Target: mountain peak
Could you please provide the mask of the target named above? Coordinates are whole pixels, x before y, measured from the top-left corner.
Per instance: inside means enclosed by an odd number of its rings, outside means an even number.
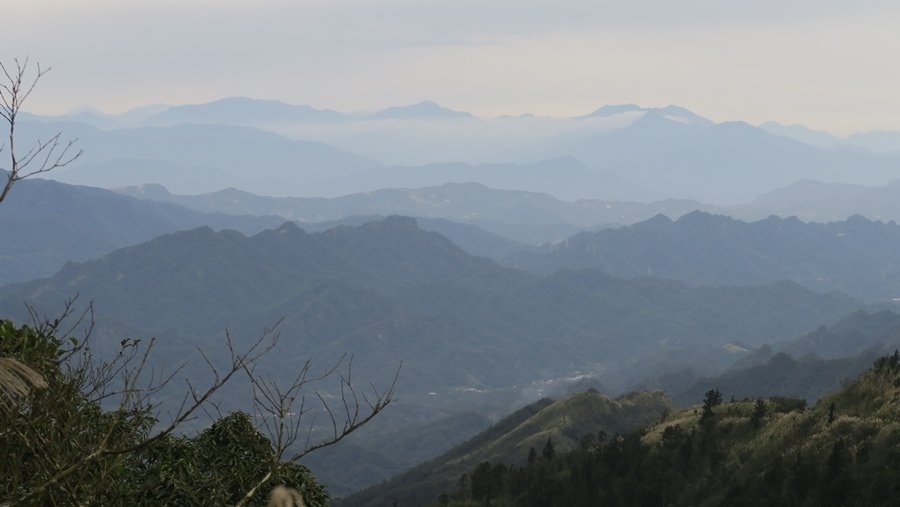
[[[701,126],[708,126],[714,124],[710,120],[691,111],[683,107],[675,105],[670,105],[663,107],[643,107],[639,105],[628,103],[630,104],[605,105],[591,113],[580,118],[599,118],[608,117],[620,114],[634,112],[641,112],[645,113],[641,119],[643,120],[649,116],[651,120],[656,119],[664,119],[673,122]]]
[[[645,111],[645,108],[638,105],[629,103],[630,104],[622,104],[604,105],[590,114],[586,115],[588,117],[607,117],[628,112]]]
[[[669,225],[673,223],[673,220],[668,216],[662,213],[658,213],[650,218],[642,222],[639,222],[639,224],[652,225]]]
[[[139,196],[144,199],[166,201],[170,199],[173,195],[165,186],[157,183],[147,183],[142,185],[132,186],[128,186],[114,189],[116,192],[127,195],[135,196]]]
[[[710,213],[705,211],[695,210],[681,216],[675,223],[679,225],[700,226],[705,226],[714,224],[729,223],[737,223],[737,221],[728,216]]]
[[[655,110],[648,110],[633,122],[625,127],[615,132],[633,132],[637,131],[646,135],[647,132],[656,133],[664,136],[666,132],[691,130],[691,124],[673,119]]]
[[[442,106],[432,101],[426,100],[418,103],[404,106],[395,106],[372,114],[367,117],[371,119],[411,119],[426,120],[430,119],[475,118],[472,114],[466,112],[456,111]]]
[[[200,123],[241,124],[295,121],[336,121],[345,118],[342,114],[326,109],[317,109],[307,105],[293,105],[277,100],[261,99],[239,96],[223,98],[200,104],[188,104],[171,107],[151,116],[145,121],[149,124]]]

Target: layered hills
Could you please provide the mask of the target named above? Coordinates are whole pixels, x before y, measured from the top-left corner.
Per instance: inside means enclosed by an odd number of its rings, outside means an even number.
[[[225,212],[213,211],[218,206],[201,206],[188,199],[136,199],[104,189],[65,184],[50,180],[29,179],[20,183],[0,212],[6,218],[0,226],[4,241],[0,245],[0,257],[5,261],[0,267],[0,284],[23,281],[49,276],[57,271],[68,261],[82,261],[102,256],[116,249],[145,241],[162,234],[208,225],[214,229],[232,229],[247,234],[252,234],[281,225],[284,219],[264,211],[261,207],[239,205],[241,193],[231,194],[234,198],[229,201],[229,191],[214,194],[224,202],[232,202],[233,206],[221,206]],[[439,218],[424,218],[419,221],[423,229],[440,233],[471,254],[499,259],[530,247],[486,231],[471,223],[459,223]],[[353,215],[336,220],[303,224],[308,231],[322,231],[342,225],[356,225],[381,220],[386,217]],[[291,212],[290,208],[271,205],[271,209]],[[258,198],[264,201],[281,202],[280,198]]]
[[[0,287],[0,312],[21,322],[29,318],[23,300],[42,315],[52,315],[75,293],[95,306],[98,336],[119,343],[121,336],[158,337],[157,361],[170,366],[185,363],[183,374],[201,379],[207,370],[194,351],[199,348],[217,359],[225,329],[241,344],[259,334],[263,328],[278,323],[281,336],[276,354],[263,360],[275,378],[291,376],[291,366],[311,360],[325,366],[345,354],[355,354],[354,376],[378,383],[388,381],[402,361],[399,391],[403,401],[382,417],[397,428],[460,412],[498,413],[561,390],[588,374],[613,390],[624,387],[632,376],[649,376],[657,365],[646,358],[663,356],[704,376],[728,366],[753,347],[797,336],[854,310],[860,303],[840,294],[817,294],[788,281],[759,287],[693,288],[678,282],[651,278],[620,279],[595,271],[562,271],[549,276],[533,275],[470,255],[439,234],[421,230],[412,218],[390,217],[381,221],[309,234],[291,222],[249,237],[235,231],[216,232],[207,227],[165,235],[84,263],[70,263],[50,278]],[[352,463],[341,463],[320,472],[325,480],[336,480]],[[223,408],[239,408],[244,390],[224,394]],[[362,444],[376,463],[393,461],[368,442]],[[707,356],[690,352],[699,348],[712,351]]]
[[[440,218],[476,225],[483,229],[522,243],[539,245],[548,242],[558,242],[582,230],[598,228],[615,224],[629,224],[647,219],[661,213],[676,217],[697,209],[720,210],[694,201],[682,200],[667,200],[648,203],[594,200],[563,201],[547,193],[495,189],[472,181],[414,188],[387,188],[333,198],[270,197],[257,195],[232,188],[199,195],[175,195],[162,186],[149,184],[116,189],[123,194],[144,199],[176,203],[201,211],[240,214],[273,214],[301,222],[337,221],[348,217],[397,214],[422,218]]]
[[[429,102],[355,115],[277,102],[234,97],[209,103],[173,107],[138,115],[137,123],[85,113],[65,118],[38,118],[22,124],[24,136],[41,135],[46,138],[60,131],[79,139],[86,151],[82,174],[62,170],[57,177],[75,183],[114,186],[161,183],[180,193],[207,192],[230,186],[271,195],[339,195],[382,188],[430,186],[448,182],[477,181],[500,188],[550,192],[561,198],[597,198],[609,200],[646,200],[662,196],[694,199],[722,206],[748,202],[763,193],[805,179],[861,185],[882,185],[897,179],[897,153],[845,147],[853,142],[880,149],[896,144],[896,134],[870,133],[830,145],[790,129],[759,128],[740,121],[716,123],[680,107],[648,108],[628,104],[601,108],[593,113],[573,118],[508,117],[485,120]],[[159,171],[144,171],[148,161],[160,165]],[[173,178],[177,167],[186,179]]]
[[[535,162],[470,164],[461,162],[451,163],[436,163],[419,166],[401,166],[379,167],[347,175],[324,179],[310,184],[305,195],[338,196],[350,193],[369,192],[385,188],[403,188],[433,186],[449,183],[459,183],[474,182],[498,189],[548,193],[558,198],[570,200],[580,199],[615,198],[637,200],[647,199],[655,195],[611,172],[593,170],[577,159],[567,156],[557,156]]]
[[[787,282],[757,287],[692,288],[676,282],[647,278],[624,280],[595,271],[563,271],[548,277],[529,275],[468,254],[440,235],[420,230],[413,219],[392,217],[379,222],[309,234],[290,222],[248,238],[237,232],[204,228],[163,236],[86,263],[68,265],[51,278],[3,288],[0,293],[5,311],[14,312],[23,299],[49,312],[61,300],[77,291],[105,314],[151,335],[179,337],[179,342],[205,346],[225,328],[249,334],[283,317],[284,345],[305,356],[357,353],[382,366],[405,358],[407,371],[417,380],[417,390],[446,389],[450,386],[507,386],[584,369],[623,368],[638,358],[663,350],[674,350],[701,344],[719,346],[734,342],[760,344],[795,336],[856,308],[856,301],[838,294],[818,295]],[[462,361],[449,361],[475,350],[491,350]],[[512,370],[503,366],[511,363],[521,366]]]
[[[616,171],[620,176],[644,188],[672,197],[688,197],[721,205],[729,205],[749,201],[761,193],[804,179],[816,179],[862,184],[882,184],[897,178],[893,155],[822,148],[770,133],[743,122],[708,124],[685,122],[654,111],[648,111],[626,126],[599,135],[561,138],[525,150],[533,156],[572,155],[594,169]]]
[[[149,184],[115,189],[123,194],[145,199],[176,203],[202,211],[242,214],[273,214],[305,222],[336,220],[353,215],[364,216],[398,214],[420,217],[444,218],[477,224],[481,227],[525,243],[559,242],[581,230],[617,225],[630,225],[662,214],[674,219],[694,210],[729,216],[742,221],[758,221],[773,215],[785,218],[794,216],[805,222],[827,222],[842,221],[854,215],[863,215],[871,220],[900,221],[900,185],[896,182],[874,187],[841,183],[826,183],[814,180],[802,180],[765,193],[747,203],[726,207],[714,206],[691,200],[670,199],[648,202],[587,199],[564,201],[546,193],[495,189],[473,182],[443,184],[418,188],[386,188],[328,199],[266,197],[231,188],[198,195],[178,195],[159,185]]]
[[[243,215],[199,212],[171,203],[154,202],[127,197],[114,192],[97,188],[68,185],[48,180],[30,179],[19,183],[0,209],[0,284],[25,281],[52,275],[68,261],[83,261],[99,257],[117,249],[146,241],[158,235],[207,225],[216,229],[232,229],[251,234],[280,225],[284,219],[270,215]]]
[[[900,221],[900,181],[895,181],[879,186],[868,186],[811,180],[801,180],[784,187],[766,193],[746,204],[733,207],[731,213],[739,217],[762,217],[772,214],[783,216],[795,216],[805,221],[827,222],[844,219],[855,214],[859,214],[874,220]]]

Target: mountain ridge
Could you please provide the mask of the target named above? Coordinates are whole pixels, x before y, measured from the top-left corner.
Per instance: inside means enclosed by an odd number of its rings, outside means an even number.
[[[636,277],[651,274],[681,280],[691,284],[736,285],[767,283],[783,279],[793,280],[819,291],[839,290],[870,300],[888,300],[900,294],[900,268],[893,260],[900,245],[900,225],[873,221],[856,214],[841,222],[805,223],[794,217],[782,218],[774,216],[753,222],[745,222],[730,217],[693,210],[674,221],[661,215],[629,226],[581,233],[540,252],[523,253],[506,260],[509,265],[544,273],[563,268],[587,268],[600,269],[617,276]]]

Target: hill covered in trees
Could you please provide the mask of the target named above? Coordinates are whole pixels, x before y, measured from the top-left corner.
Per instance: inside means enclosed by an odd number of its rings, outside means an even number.
[[[548,445],[560,452],[578,448],[583,435],[600,433],[613,434],[626,433],[656,421],[672,407],[663,392],[633,393],[613,400],[595,391],[588,391],[557,401],[545,399],[520,409],[466,442],[452,449],[445,454],[416,467],[382,484],[374,486],[337,502],[339,507],[353,507],[389,505],[423,505],[455,484],[460,474],[486,460],[514,464],[524,464],[531,454]]]
[[[771,398],[724,403],[718,390],[707,391],[703,405],[669,414],[664,421],[646,429],[620,437],[586,439],[580,448],[567,453],[546,453],[523,466],[487,461],[469,471],[467,481],[437,497],[432,505],[491,506],[694,505],[750,505],[851,506],[895,505],[900,489],[900,452],[897,445],[900,434],[900,360],[897,354],[881,358],[858,379],[807,409],[802,401],[785,398]]]

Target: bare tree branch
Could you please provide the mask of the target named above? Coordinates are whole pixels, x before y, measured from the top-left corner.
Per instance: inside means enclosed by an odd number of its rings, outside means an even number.
[[[14,67],[0,63],[0,117],[8,123],[8,138],[6,143],[0,145],[0,153],[4,148],[9,150],[9,166],[6,170],[6,176],[0,189],[0,202],[4,201],[15,183],[29,177],[59,169],[73,162],[83,154],[83,149],[74,150],[77,139],[61,142],[61,132],[46,140],[36,140],[34,145],[22,155],[16,153],[16,130],[17,118],[23,105],[31,94],[38,82],[51,68],[41,68],[39,62],[33,75],[29,77],[29,58],[20,61],[17,57],[14,61]]]
[[[317,376],[310,377],[310,361],[306,361],[291,384],[285,389],[269,378],[262,378],[251,368],[244,369],[253,388],[254,396],[254,413],[262,419],[261,425],[267,432],[275,451],[268,471],[246,494],[237,504],[238,507],[246,506],[262,487],[275,477],[280,467],[297,462],[309,453],[336,444],[370,421],[394,401],[394,394],[400,371],[398,367],[390,384],[381,392],[370,383],[371,399],[364,392],[361,401],[352,380],[352,356],[343,355],[333,366]],[[306,397],[301,393],[313,384],[329,378],[346,363],[346,373],[339,375],[340,406],[344,416],[339,418],[325,396],[318,390],[312,390],[321,407],[314,413],[306,404]],[[314,443],[312,436],[316,427],[317,414],[323,411],[330,423],[331,435]],[[296,446],[301,435],[305,435],[302,446],[291,454],[287,452]]]

